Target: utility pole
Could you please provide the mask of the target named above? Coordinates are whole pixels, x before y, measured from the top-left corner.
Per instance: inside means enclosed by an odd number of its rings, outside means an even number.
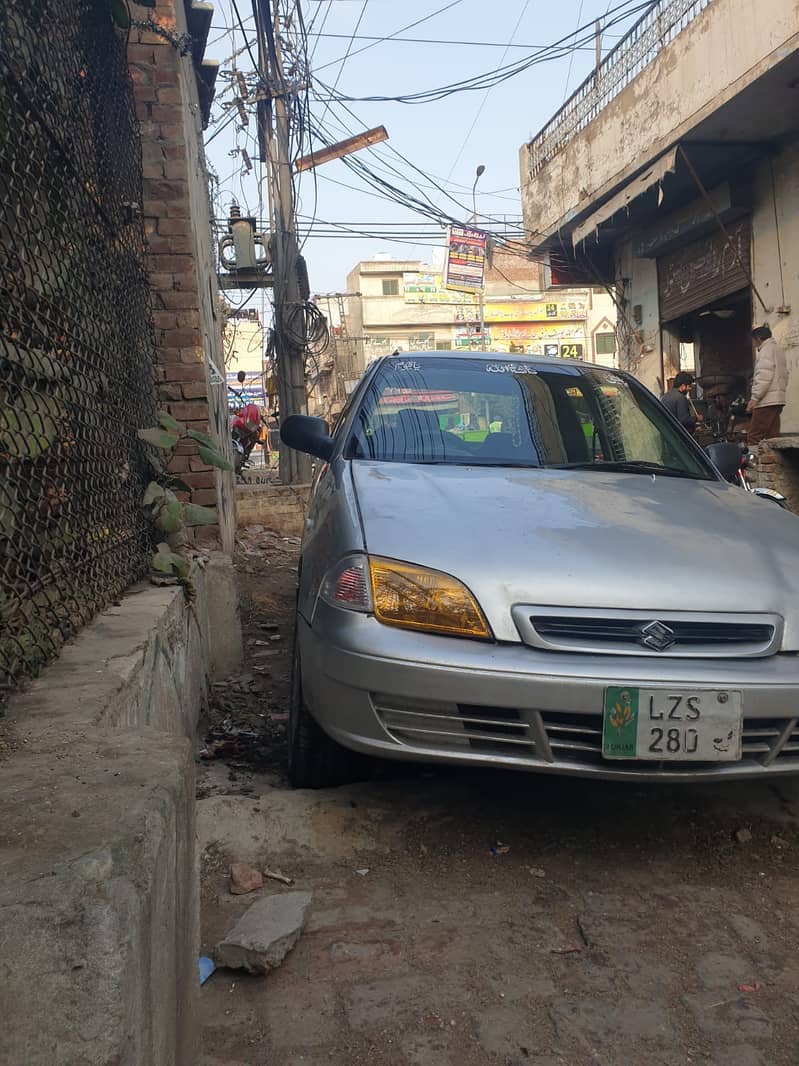
[[[305,299],[301,292],[298,268],[299,251],[295,224],[293,179],[289,143],[289,116],[286,96],[288,87],[283,68],[278,16],[272,14],[270,0],[252,0],[258,39],[259,75],[264,84],[262,93],[266,98],[258,101],[258,129],[262,160],[268,167],[273,228],[272,251],[274,288],[274,328],[278,381],[279,415],[281,421],[293,414],[307,413],[304,364],[307,339],[306,334]],[[310,481],[310,458],[287,448],[280,442],[279,475],[284,485]]]
[[[484,296],[485,278],[479,292],[480,339],[482,352],[487,350],[485,331]],[[476,202],[476,192],[478,181],[485,171],[485,165],[481,164],[476,167],[475,178],[472,189],[473,209],[473,213],[472,218],[476,226],[479,226]]]

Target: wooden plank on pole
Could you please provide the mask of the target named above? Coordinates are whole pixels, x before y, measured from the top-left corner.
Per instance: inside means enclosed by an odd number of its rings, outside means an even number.
[[[319,165],[348,155],[388,139],[388,135],[384,126],[379,126],[320,150],[299,158],[295,162],[295,170],[299,172],[307,170]]]

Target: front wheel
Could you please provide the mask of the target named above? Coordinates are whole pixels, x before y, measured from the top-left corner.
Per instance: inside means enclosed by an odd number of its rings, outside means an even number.
[[[298,638],[295,634],[290,697],[288,731],[288,775],[290,783],[295,787],[316,789],[341,785],[352,781],[363,775],[366,761],[364,757],[341,746],[326,734],[308,711],[303,698],[299,645]]]

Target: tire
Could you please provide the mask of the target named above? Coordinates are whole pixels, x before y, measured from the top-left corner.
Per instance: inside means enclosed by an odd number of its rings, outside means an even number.
[[[288,775],[291,785],[297,788],[317,789],[342,785],[356,780],[364,775],[367,760],[362,756],[343,747],[329,737],[310,714],[303,699],[298,638],[295,634],[292,668],[288,731]]]

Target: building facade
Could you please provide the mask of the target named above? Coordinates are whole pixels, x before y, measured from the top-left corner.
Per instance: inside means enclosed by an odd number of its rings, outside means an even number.
[[[661,0],[655,3],[533,140],[522,147],[520,157],[524,224],[535,252],[548,257],[552,283],[602,282],[614,285],[621,313],[618,332],[621,364],[655,390],[664,389],[678,369],[695,369],[704,394],[720,387],[736,398],[747,396],[753,363],[750,330],[766,322],[788,354],[791,375],[782,431],[799,431],[799,190],[799,2],[791,0]]]
[[[224,357],[229,408],[235,408],[244,403],[253,403],[265,411],[268,405],[269,365],[265,358],[265,332],[257,309],[246,308],[241,310],[231,309],[227,312],[223,337]],[[242,372],[246,375],[243,383],[238,380],[238,375]]]
[[[346,307],[347,330],[361,372],[375,358],[400,350],[472,351],[481,349],[584,359],[610,366],[616,365],[615,306],[607,291],[589,286],[555,292],[542,291],[539,264],[517,255],[496,252],[486,275],[482,325],[478,298],[474,294],[445,289],[440,270],[416,260],[375,259],[358,263],[348,275]]]

